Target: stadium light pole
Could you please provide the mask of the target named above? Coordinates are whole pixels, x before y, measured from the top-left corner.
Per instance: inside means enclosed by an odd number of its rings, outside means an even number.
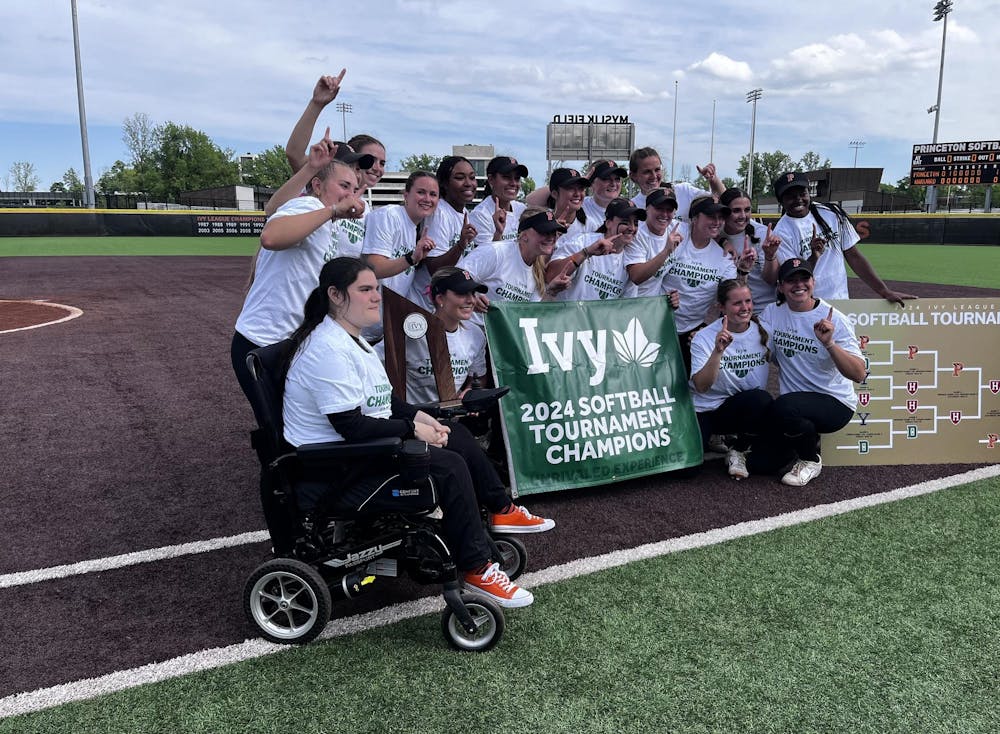
[[[88,208],[95,208],[95,203],[94,187],[91,168],[83,86],[81,58],[78,25],[77,0],[71,0],[71,7],[75,57],[75,64],[78,98],[79,115],[84,171],[84,206]]]
[[[752,199],[753,193],[754,152],[756,110],[757,102],[760,98],[762,94],[762,88],[757,88],[749,91],[746,95],[746,102],[752,104],[752,114],[750,144],[750,150],[748,162],[746,188],[748,196]]]
[[[673,113],[673,127],[672,138],[671,161],[671,172],[670,177],[671,183],[675,181],[674,173],[675,161],[676,139],[677,113],[678,81],[675,80],[674,108]]]
[[[947,16],[952,10],[953,0],[939,0],[934,8],[935,15],[933,19],[935,22],[943,20],[943,26],[937,97],[936,103],[928,109],[928,113],[934,112],[934,127],[932,143],[937,143],[938,139],[940,109],[942,93],[947,23]],[[937,212],[937,197],[936,186],[928,186],[926,194],[925,207],[928,213]]]
[[[353,109],[351,103],[336,103],[336,110],[342,112],[343,126],[343,141],[347,142],[346,123],[346,113],[353,113]]]
[[[710,144],[710,149],[709,162],[714,162],[714,138],[716,118],[716,106],[717,100],[713,98],[713,105],[712,120]]]
[[[865,145],[865,142],[860,140],[853,140],[849,143],[849,147],[854,148],[854,160],[853,167],[857,168],[858,150]]]

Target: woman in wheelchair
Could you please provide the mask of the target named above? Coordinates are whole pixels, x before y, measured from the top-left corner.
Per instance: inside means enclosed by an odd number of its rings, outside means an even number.
[[[484,594],[506,608],[528,606],[533,600],[531,593],[516,586],[490,557],[490,544],[480,516],[479,501],[489,509],[491,528],[512,533],[512,525],[527,533],[552,528],[553,522],[538,518],[510,502],[491,465],[470,434],[462,426],[449,426],[393,397],[388,377],[374,350],[360,337],[361,330],[379,322],[381,295],[373,269],[355,258],[336,258],[323,265],[318,286],[306,301],[304,321],[291,337],[296,344],[287,373],[283,403],[284,437],[292,446],[333,441],[363,441],[385,437],[416,438],[430,445],[430,471],[443,515],[442,529],[467,589]],[[324,501],[335,509],[365,508],[376,512],[384,500],[376,490],[399,470],[395,467],[355,463],[338,472],[336,484]]]

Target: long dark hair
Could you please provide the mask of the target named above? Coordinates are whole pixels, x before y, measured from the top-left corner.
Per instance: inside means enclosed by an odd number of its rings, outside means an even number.
[[[439,186],[439,192],[446,192],[451,175],[456,165],[461,162],[465,162],[472,166],[471,162],[465,156],[458,156],[450,155],[442,158],[436,171],[436,176]],[[473,165],[474,175],[476,169]]]
[[[328,292],[330,287],[334,287],[346,297],[349,286],[354,283],[363,270],[375,271],[369,264],[357,258],[347,257],[338,257],[326,262],[320,273],[318,286],[310,293],[303,310],[303,321],[290,337],[296,343],[292,354],[298,351],[304,341],[332,310]]]
[[[748,201],[752,201],[749,195],[741,189],[737,188],[728,188],[720,195],[719,200],[722,205],[729,207],[734,200],[745,197]],[[750,237],[751,243],[755,245],[759,244],[760,238],[755,235],[755,228],[750,220],[744,228],[744,234]]]
[[[720,282],[717,287],[717,302],[720,306],[724,306],[730,293],[737,288],[749,288],[746,284],[741,282],[736,279],[725,279]],[[751,316],[751,320],[756,326],[758,330],[761,345],[765,347],[766,355],[766,361],[770,362],[770,351],[768,345],[768,335],[766,331],[760,323],[756,314]]]

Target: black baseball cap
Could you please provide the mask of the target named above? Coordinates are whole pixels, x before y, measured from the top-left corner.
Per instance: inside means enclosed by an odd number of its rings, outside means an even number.
[[[451,291],[460,294],[465,294],[473,292],[487,293],[488,289],[487,286],[481,283],[477,282],[467,270],[459,270],[444,277],[432,280],[431,289],[432,294],[440,294],[446,291]]]
[[[640,220],[646,220],[647,214],[644,209],[633,206],[631,201],[627,199],[619,197],[612,200],[606,208],[605,213],[607,221],[613,218],[625,219],[635,217]]]
[[[490,160],[487,166],[486,173],[490,175],[498,173],[503,174],[508,174],[515,171],[521,178],[527,177],[529,173],[527,167],[520,163],[514,158],[506,156],[497,156]]]
[[[651,206],[659,208],[666,208],[676,210],[678,207],[678,202],[672,191],[664,188],[656,188],[646,196],[645,204],[647,208]]]
[[[375,157],[370,154],[360,154],[355,152],[352,147],[345,142],[338,141],[333,143],[337,148],[334,158],[348,164],[356,164],[359,169],[366,170],[371,168],[375,162]]]
[[[778,281],[784,281],[796,272],[803,272],[810,276],[814,274],[811,266],[808,261],[798,258],[790,258],[781,263],[778,274]]]
[[[614,161],[608,160],[602,160],[595,165],[593,174],[590,178],[591,183],[595,178],[607,179],[614,176],[624,179],[628,177],[628,172]]]
[[[718,213],[727,218],[731,213],[731,209],[719,203],[712,196],[704,196],[695,200],[691,205],[689,209],[688,217],[692,218],[697,215],[702,214],[710,215]]]
[[[567,233],[567,228],[556,220],[555,220],[551,211],[543,211],[528,217],[522,216],[518,224],[518,231],[522,232],[528,229],[533,229],[540,234],[549,234],[555,232]]]
[[[571,186],[577,186],[588,187],[591,183],[589,179],[580,175],[579,170],[568,168],[557,168],[552,173],[549,180],[549,190],[553,191],[562,187]]]
[[[789,189],[797,187],[803,187],[808,190],[810,182],[807,176],[802,172],[786,172],[781,174],[772,182],[776,197],[780,200],[785,192]]]

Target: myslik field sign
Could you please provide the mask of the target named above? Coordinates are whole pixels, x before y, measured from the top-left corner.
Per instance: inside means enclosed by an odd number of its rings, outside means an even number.
[[[500,303],[492,306],[485,319],[496,384],[509,386],[512,392],[500,402],[513,487],[520,495],[602,484],[699,465],[702,460],[702,446],[670,307],[665,297],[570,303]]]

